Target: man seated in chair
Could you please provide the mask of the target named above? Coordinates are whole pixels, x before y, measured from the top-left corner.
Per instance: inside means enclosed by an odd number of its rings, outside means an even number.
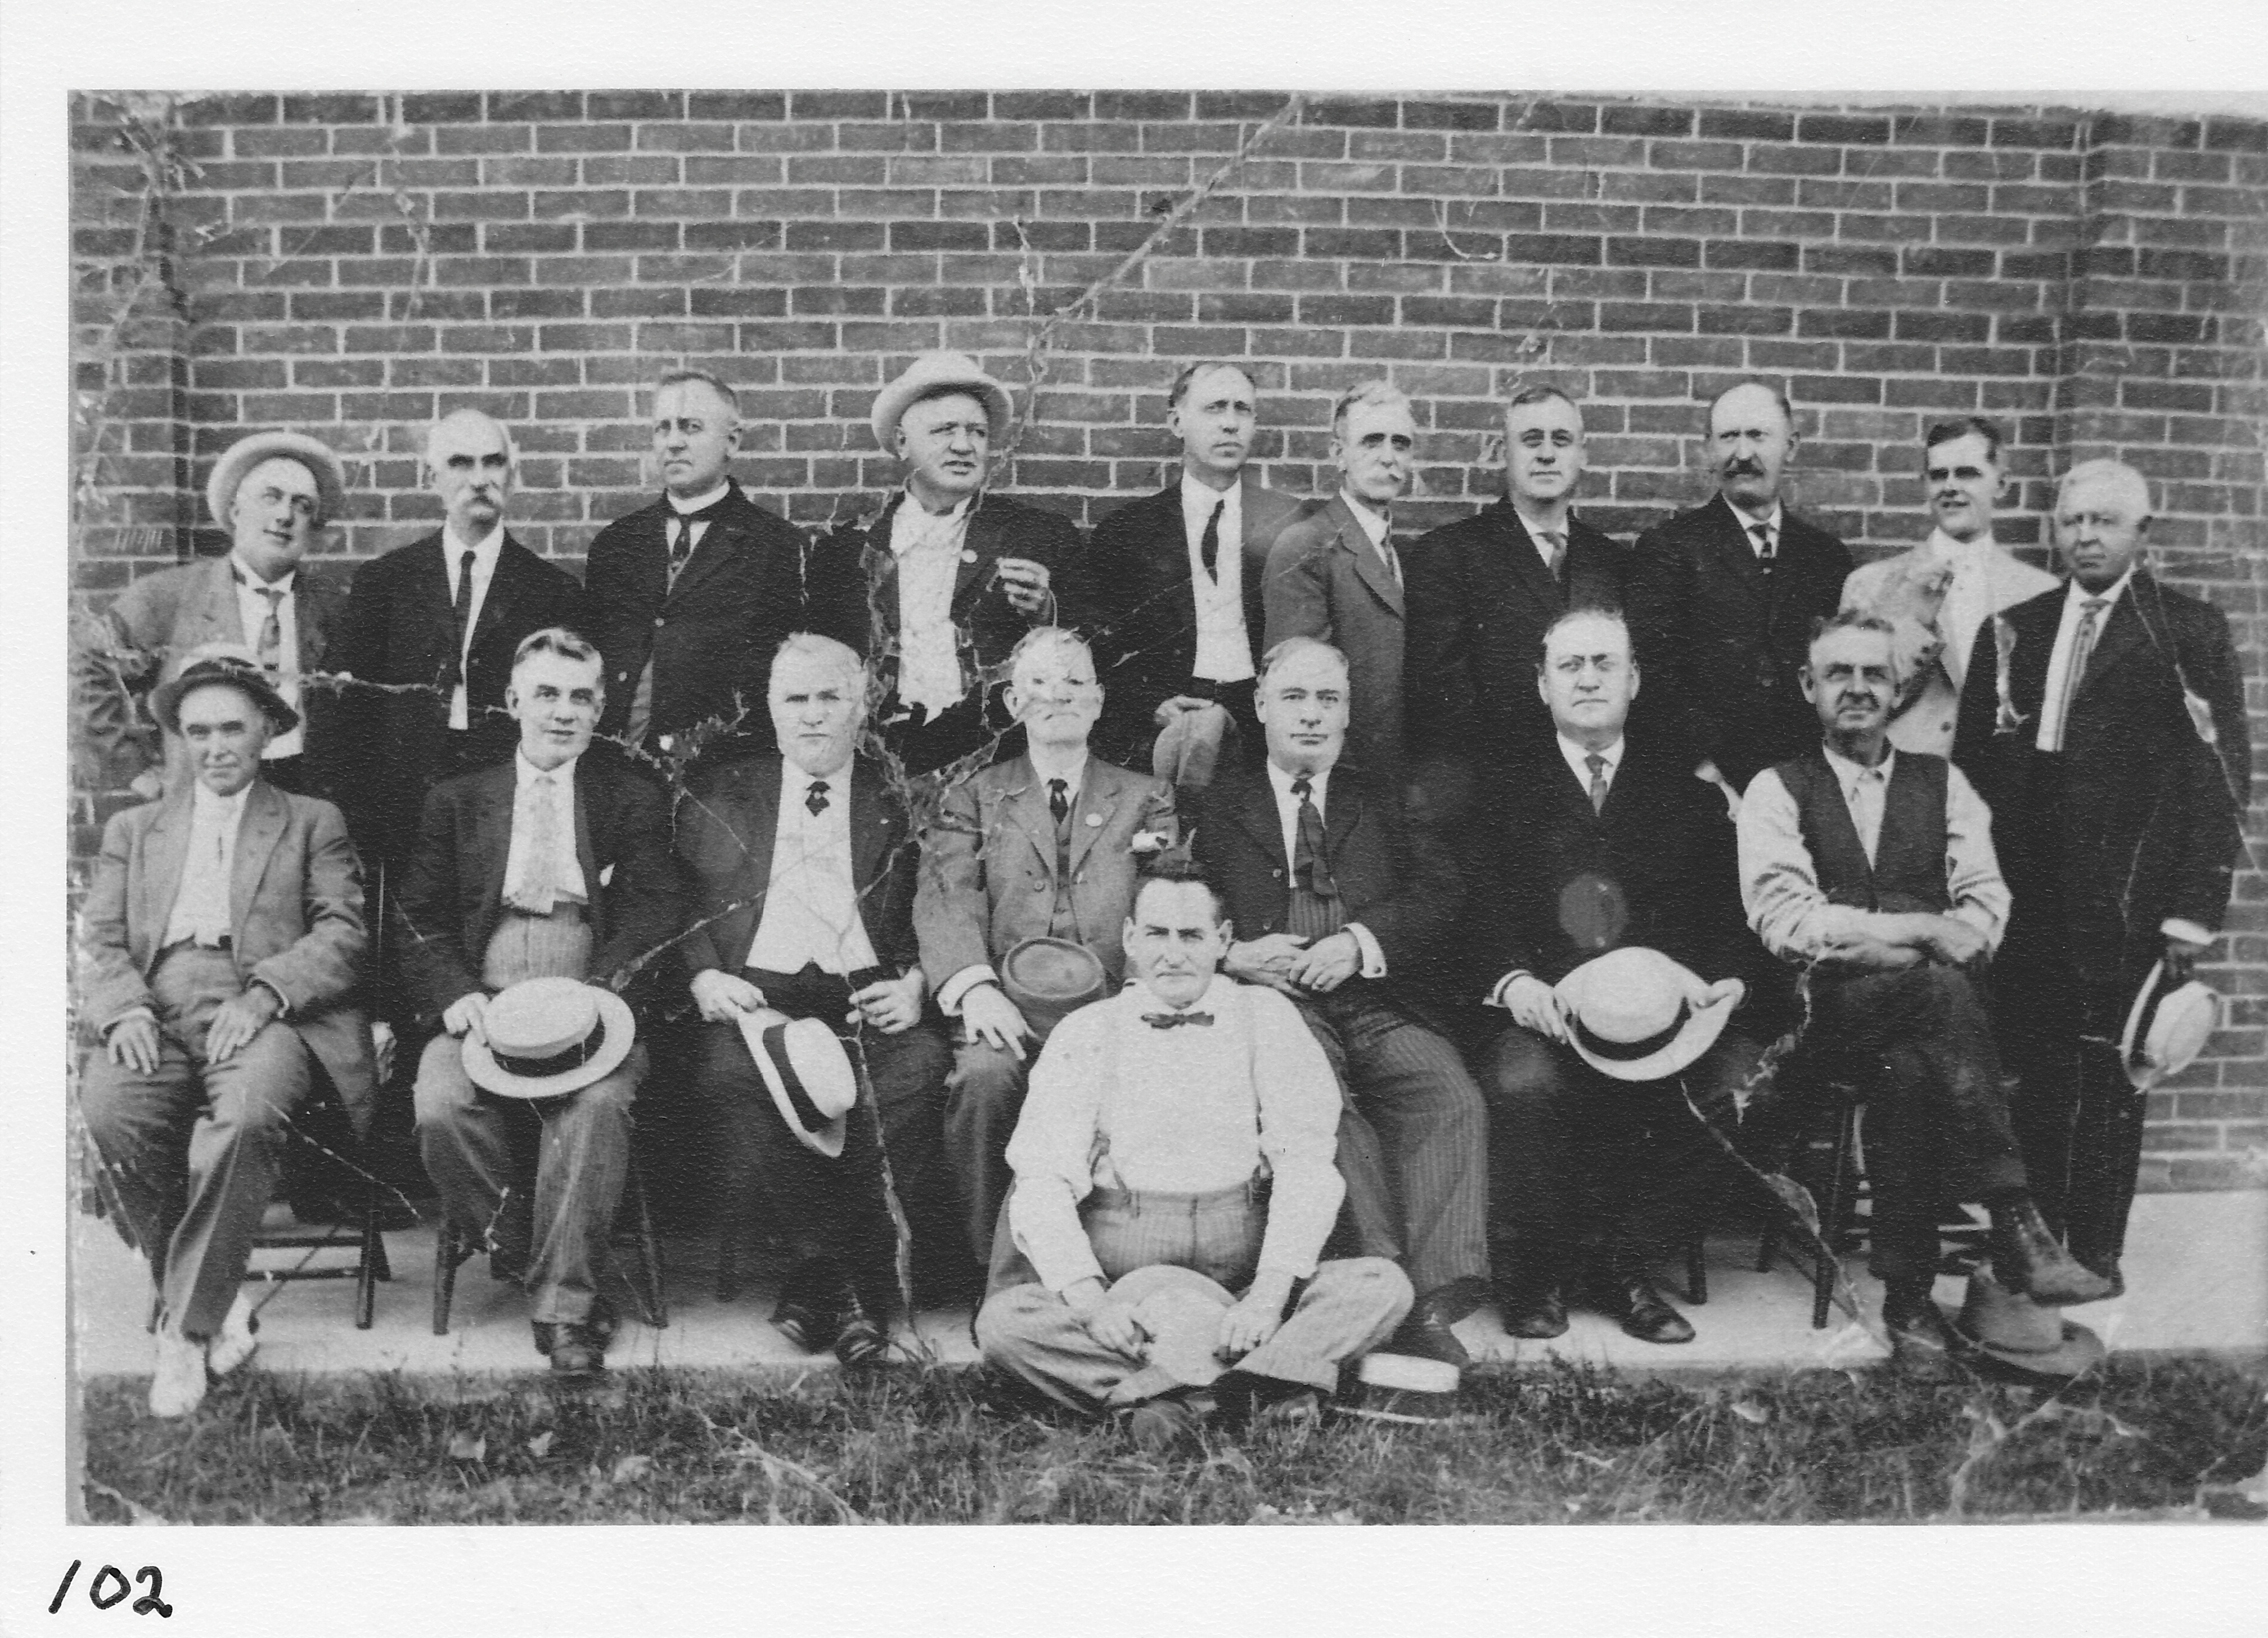
[[[1210,1414],[1309,1420],[1337,1387],[1341,1368],[1391,1336],[1413,1302],[1408,1277],[1383,1257],[1319,1260],[1344,1189],[1333,1161],[1341,1096],[1329,1062],[1292,1003],[1265,987],[1240,984],[1218,970],[1233,936],[1222,898],[1194,867],[1164,861],[1138,891],[1121,934],[1130,985],[1063,1021],[1039,1059],[1008,1155],[1016,1180],[1003,1216],[1002,1254],[975,1331],[987,1360],[1061,1405],[1083,1413],[1123,1413],[1138,1442],[1158,1446],[1185,1442]]]
[[[1505,1326],[1514,1338],[1549,1339],[1567,1330],[1566,1299],[1579,1288],[1631,1335],[1655,1344],[1690,1341],[1696,1332],[1654,1286],[1647,1264],[1662,1240],[1698,1208],[1719,1153],[1693,1110],[1731,1124],[1738,1093],[1763,1055],[1763,1041],[1736,1016],[1757,948],[1742,919],[1734,872],[1734,837],[1723,800],[1694,775],[1683,747],[1624,735],[1639,678],[1624,617],[1609,609],[1576,608],[1546,628],[1536,682],[1555,735],[1517,754],[1481,789],[1468,874],[1475,919],[1468,940],[1485,968],[1488,1004],[1511,1015],[1480,1060],[1479,1081],[1490,1102],[1491,1265]],[[1612,1043],[1589,1029],[1594,1007],[1640,1018],[1652,1000],[1668,1002],[1671,1039]],[[1580,1007],[1593,980],[1612,992]]]
[[[109,820],[85,910],[80,1010],[103,1043],[81,1066],[79,1106],[158,1286],[161,1310],[150,1408],[159,1416],[187,1415],[203,1399],[209,1379],[239,1367],[254,1348],[251,1306],[239,1288],[272,1190],[288,1125],[325,1074],[359,1130],[366,1129],[375,1081],[370,1031],[352,998],[366,943],[361,869],[341,813],[328,801],[281,792],[261,777],[269,737],[298,722],[250,653],[198,658],[152,694],[155,719],[181,742],[195,783]]]
[[[946,1016],[961,1020],[961,1036],[946,1094],[945,1137],[975,1259],[987,1258],[1009,1174],[1005,1152],[1020,1106],[1037,1031],[1003,987],[1001,969],[1010,951],[1028,938],[1052,938],[1079,944],[1096,958],[1108,990],[1116,989],[1122,971],[1120,933],[1136,889],[1137,848],[1163,849],[1176,837],[1173,788],[1160,779],[1110,764],[1090,754],[1089,736],[1105,704],[1087,643],[1059,627],[1039,627],[1013,649],[1006,703],[1027,733],[1026,754],[983,770],[949,789],[923,845],[923,868],[913,911],[924,970]]]
[[[844,1365],[876,1361],[886,1353],[895,1287],[891,1188],[910,1222],[929,1223],[938,1212],[940,1088],[950,1062],[942,1031],[924,1014],[925,985],[911,922],[917,856],[906,811],[878,764],[854,754],[865,718],[867,673],[855,651],[830,638],[799,632],[784,641],[771,664],[768,699],[780,754],[737,761],[695,789],[681,806],[676,847],[696,895],[681,953],[702,1020],[696,1076],[711,1112],[718,1176],[734,1216],[761,1199],[791,1246],[792,1260],[772,1323],[799,1347],[833,1351]],[[822,1022],[843,1040],[865,1083],[834,1152],[821,1148],[770,1095],[739,1023],[757,1008]]]
[[[529,1296],[536,1345],[559,1380],[600,1374],[616,1318],[599,1284],[630,1158],[631,1104],[647,1063],[643,1043],[605,1075],[563,1095],[524,1101],[476,1086],[464,1062],[463,1037],[487,1040],[482,1017],[494,995],[528,978],[563,978],[622,990],[677,932],[678,896],[667,848],[667,806],[656,786],[618,760],[585,756],[606,699],[599,651],[571,631],[550,626],[524,638],[515,653],[505,701],[520,730],[512,761],[448,777],[432,786],[397,908],[397,932],[421,1021],[440,1024],[419,1062],[413,1099],[422,1156],[452,1226],[468,1246],[486,1246],[498,1276],[518,1280]]]
[[[1961,772],[1936,756],[1894,750],[1887,734],[1897,685],[1891,627],[1874,616],[1846,612],[1821,625],[1799,678],[1823,729],[1821,748],[1759,773],[1746,790],[1737,824],[1742,892],[1749,921],[1772,954],[1808,969],[1810,1036],[1864,1066],[1873,1211],[1870,1270],[1885,1283],[1883,1317],[1898,1358],[1924,1366],[1943,1359],[1954,1344],[1931,1293],[1939,1262],[1939,1209],[1948,1202],[1980,1201],[1990,1211],[1992,1273],[2000,1286],[2049,1306],[2099,1300],[2110,1283],[2073,1260],[2048,1230],[2033,1199],[2010,1122],[1995,1043],[1975,979],[2002,936],[2011,899],[1993,853],[1989,812]]]

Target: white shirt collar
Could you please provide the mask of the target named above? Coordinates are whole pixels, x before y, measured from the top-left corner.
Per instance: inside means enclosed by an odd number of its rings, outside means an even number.
[[[1926,544],[1930,553],[1939,559],[1959,564],[1977,563],[1996,548],[1995,537],[1988,531],[1966,542],[1957,541],[1940,528],[1933,530]]]
[[[232,830],[240,821],[252,786],[250,782],[232,795],[224,797],[215,793],[201,780],[193,781],[193,823],[218,823]]]
[[[1065,782],[1067,793],[1075,796],[1083,787],[1083,775],[1089,760],[1089,749],[1084,745],[1067,757],[1059,753],[1049,753],[1046,748],[1037,745],[1027,745],[1027,753],[1037,776],[1043,784],[1049,779],[1061,778]]]
[[[1185,515],[1202,520],[1210,516],[1216,506],[1226,502],[1226,509],[1223,513],[1224,526],[1231,520],[1241,516],[1241,479],[1233,481],[1226,490],[1215,491],[1183,469],[1180,479],[1181,503]]]
[[[467,543],[459,537],[453,523],[444,523],[444,546],[454,567],[454,559],[468,550],[475,554],[476,569],[485,571],[499,553],[504,533],[504,527],[500,520],[480,542]]]
[[[289,594],[293,591],[296,580],[296,565],[274,581],[263,581],[240,553],[232,550],[230,555],[230,561],[240,587],[247,590],[264,588],[278,590]]]
[[[672,510],[681,514],[702,511],[725,498],[731,488],[730,477],[719,482],[714,488],[690,500],[681,500],[665,491],[665,498]]]
[[[1753,549],[1754,543],[1753,528],[1759,523],[1766,524],[1775,542],[1778,538],[1784,527],[1784,507],[1776,497],[1768,513],[1759,519],[1725,498],[1726,504],[1747,535]]]
[[[1323,802],[1326,786],[1332,770],[1327,769],[1307,775],[1297,775],[1285,771],[1270,760],[1267,764],[1269,778],[1280,802],[1297,803],[1291,788],[1295,779],[1304,777],[1311,782],[1311,799],[1320,809]]]
[[[546,777],[571,778],[578,757],[570,758],[550,770],[539,770],[526,756],[524,749],[515,750],[514,760],[517,788],[524,788],[534,781]]]
[[[1564,733],[1556,733],[1555,736],[1561,753],[1570,769],[1587,787],[1590,773],[1587,758],[1594,754],[1602,756],[1605,764],[1604,772],[1610,782],[1617,771],[1625,750],[1625,738],[1620,735],[1609,745],[1594,753]]]
[[[1379,513],[1343,487],[1338,495],[1373,545],[1383,545],[1390,528],[1390,517]]]
[[[1216,970],[1204,992],[1186,1007],[1175,1007],[1161,1000],[1145,984],[1138,980],[1128,982],[1122,994],[1137,1013],[1156,1010],[1173,1012],[1208,1009],[1214,1001],[1226,1000],[1225,986],[1233,987],[1233,983]]]
[[[1822,742],[1822,749],[1841,786],[1847,793],[1859,781],[1878,772],[1886,785],[1891,773],[1897,753],[1894,746],[1886,746],[1886,754],[1881,764],[1871,769],[1842,756],[1830,745]]]
[[[2110,587],[2100,592],[2088,592],[2073,577],[2067,581],[2067,608],[2079,610],[2087,601],[2098,598],[2113,604],[2124,594],[2133,576],[2134,569],[2131,566]]]
[[[782,756],[784,787],[806,792],[814,783],[827,782],[830,793],[847,790],[854,761],[846,761],[843,767],[829,774],[817,775],[809,773],[792,759]]]

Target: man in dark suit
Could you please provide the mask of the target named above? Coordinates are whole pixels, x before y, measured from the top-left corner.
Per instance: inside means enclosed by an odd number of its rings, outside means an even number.
[[[1206,793],[1193,822],[1192,853],[1222,887],[1236,936],[1224,970],[1241,981],[1266,984],[1298,1001],[1359,1110],[1380,1137],[1417,1304],[1395,1347],[1462,1365],[1468,1357],[1449,1326],[1486,1296],[1484,1104],[1454,1047],[1425,1021],[1426,957],[1451,930],[1460,890],[1455,861],[1410,823],[1398,791],[1341,762],[1349,715],[1347,660],[1331,646],[1298,637],[1270,650],[1263,661],[1258,705],[1269,752],[1264,764],[1225,771]]]
[[[1601,1070],[1577,1051],[1561,981],[1608,950],[1638,948],[1667,956],[1696,981],[1686,1004],[1691,1016],[1740,1007],[1760,952],[1741,916],[1732,830],[1725,808],[1674,749],[1624,734],[1639,680],[1624,619],[1610,611],[1578,608],[1558,617],[1543,638],[1537,678],[1552,736],[1494,772],[1476,805],[1468,876],[1473,904],[1467,937],[1491,1005],[1511,1014],[1486,1051],[1480,1083],[1490,1102],[1491,1264],[1506,1330],[1516,1338],[1550,1338],[1566,1330],[1566,1298],[1581,1286],[1630,1334],[1658,1344],[1690,1341],[1695,1331],[1653,1285],[1648,1265],[1663,1238],[1695,1206],[1717,1152],[1686,1103],[1729,1125],[1764,1042],[1736,1018],[1697,1056],[1639,1079]]]
[[[1251,705],[1257,651],[1265,630],[1263,591],[1269,552],[1282,529],[1303,511],[1304,502],[1263,487],[1248,462],[1256,430],[1256,392],[1246,370],[1227,362],[1198,361],[1181,371],[1169,391],[1167,427],[1181,442],[1181,472],[1167,489],[1116,510],[1094,528],[1079,574],[1106,699],[1096,749],[1112,762],[1134,769],[1152,768],[1152,742],[1173,719],[1217,703],[1251,743],[1260,733]]]
[[[1347,759],[1366,777],[1398,791],[1403,774],[1406,633],[1405,571],[1391,541],[1390,507],[1414,481],[1416,428],[1408,397],[1382,379],[1360,382],[1341,395],[1332,413],[1331,459],[1340,476],[1340,488],[1329,502],[1284,529],[1270,551],[1266,573],[1264,648],[1270,650],[1293,636],[1312,638],[1339,648],[1348,660],[1354,714],[1345,734]]]
[[[1584,425],[1579,407],[1555,386],[1523,387],[1508,401],[1505,414],[1506,496],[1475,516],[1431,532],[1409,552],[1406,685],[1412,755],[1421,764],[1480,757],[1496,770],[1532,756],[1552,742],[1551,714],[1538,697],[1535,668],[1545,631],[1569,608],[1621,606],[1626,553],[1621,546],[1575,517],[1569,503],[1585,466]]]
[[[2161,586],[2140,563],[2152,510],[2146,480],[2124,463],[2099,459],[2074,467],[2060,485],[2052,527],[2070,581],[1984,623],[1961,702],[1955,756],[1992,809],[2016,906],[1998,972],[1996,1025],[2022,1087],[2014,1110],[2018,1138],[2044,1216],[2082,1264],[2124,1287],[2119,1263],[2139,1163],[2146,1102],[2132,1087],[2116,1051],[2128,1007],[2153,966],[2161,960],[2180,977],[2210,948],[2228,902],[2250,785],[2250,750],[2242,681],[2224,615],[2211,604]]]
[[[1782,480],[1799,443],[1790,404],[1778,388],[1749,380],[1721,392],[1709,410],[1709,456],[1719,486],[1717,498],[1640,535],[1629,569],[1626,603],[1649,685],[1641,722],[1659,714],[1668,736],[1686,747],[1697,773],[1724,786],[1734,802],[1758,771],[1807,750],[1817,737],[1817,720],[1798,682],[1814,620],[1834,614],[1852,560],[1842,541],[1789,513],[1782,503]]]
[[[346,613],[329,653],[330,668],[369,686],[344,690],[341,729],[356,749],[352,773],[342,780],[342,799],[367,862],[398,867],[414,846],[425,793],[436,780],[470,767],[503,761],[511,756],[517,728],[504,699],[519,644],[534,630],[582,625],[583,589],[572,578],[510,538],[502,520],[514,479],[514,451],[507,429],[481,411],[464,408],[437,421],[428,437],[424,461],[446,516],[442,530],[364,564],[355,575]]]
[[[1080,549],[1078,530],[1066,519],[1014,501],[986,485],[988,454],[1012,419],[1008,392],[963,354],[924,353],[878,395],[870,420],[877,442],[902,462],[907,481],[874,517],[834,529],[815,549],[812,629],[848,644],[866,658],[875,700],[872,719],[885,750],[912,774],[931,772],[968,758],[976,767],[992,760],[1012,723],[998,697],[1008,654],[1022,634],[1036,623],[1075,624],[1071,609],[1059,609],[1055,579]]]
[[[652,448],[665,492],[651,504],[608,526],[590,546],[585,577],[592,637],[608,660],[609,704],[599,731],[656,756],[680,758],[737,744],[752,750],[769,749],[769,724],[762,701],[770,656],[787,634],[807,624],[804,535],[783,519],[748,498],[727,470],[740,438],[735,394],[723,380],[701,370],[676,370],[662,375],[654,392]]]
[[[260,432],[238,440],[217,461],[207,484],[206,501],[213,520],[232,536],[229,555],[173,567],[135,580],[98,616],[76,623],[70,660],[76,719],[74,775],[84,790],[129,788],[148,799],[187,777],[185,767],[166,767],[166,742],[141,705],[152,686],[179,673],[192,653],[213,644],[240,646],[256,655],[301,725],[269,738],[261,776],[280,790],[330,797],[340,741],[328,690],[301,686],[301,675],[327,669],[328,642],[342,617],[347,594],[343,572],[304,560],[343,499],[343,474],[334,453],[313,439],[291,432]]]
[[[196,660],[152,696],[154,719],[182,741],[190,782],[110,819],[85,906],[79,1015],[102,1043],[81,1064],[78,1103],[158,1288],[162,1304],[150,1406],[158,1416],[187,1415],[203,1398],[208,1379],[239,1367],[254,1348],[251,1305],[240,1288],[290,1122],[324,1075],[357,1125],[366,1125],[374,1081],[370,1029],[353,1000],[366,941],[360,869],[341,815],[329,802],[278,791],[261,778],[266,742],[298,721],[250,654]]]
[[[926,995],[912,919],[918,857],[906,808],[880,764],[854,756],[864,718],[867,681],[856,653],[829,638],[802,632],[786,640],[772,664],[767,699],[781,755],[742,759],[712,774],[680,808],[676,851],[694,885],[693,914],[679,950],[702,1019],[696,1081],[711,1106],[721,1184],[742,1211],[763,1201],[793,1256],[772,1321],[797,1346],[859,1365],[882,1357],[894,1310],[896,1236],[888,1190],[913,1225],[935,1222],[943,1193],[939,1096],[951,1056]],[[743,1015],[766,1007],[794,1019],[818,1019],[843,1040],[864,1084],[833,1155],[791,1128],[767,1089],[739,1023]]]
[[[427,793],[420,833],[393,911],[396,937],[423,1023],[440,1026],[419,1062],[414,1099],[422,1156],[450,1219],[469,1243],[487,1246],[498,1276],[516,1279],[530,1296],[536,1345],[562,1378],[601,1372],[615,1317],[598,1287],[612,1224],[628,1172],[632,1102],[646,1066],[644,1043],[605,1076],[563,1096],[526,1102],[477,1088],[463,1064],[462,1037],[481,1035],[490,997],[528,978],[559,977],[626,991],[679,930],[679,899],[668,850],[666,803],[659,790],[614,759],[585,756],[606,698],[600,653],[571,631],[548,627],[519,644],[504,699],[521,735],[511,761],[446,778]]]

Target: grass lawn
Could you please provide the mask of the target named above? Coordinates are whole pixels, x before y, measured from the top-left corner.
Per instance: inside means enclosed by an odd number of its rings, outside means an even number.
[[[624,1371],[602,1390],[555,1396],[540,1378],[475,1384],[374,1376],[297,1381],[261,1376],[217,1390],[193,1420],[159,1423],[144,1413],[141,1383],[97,1380],[85,1391],[85,1506],[96,1522],[481,1524],[599,1522],[1222,1524],[1909,1521],[2192,1512],[2199,1481],[2238,1478],[2261,1467],[2268,1428],[2260,1380],[2218,1361],[2120,1361],[2058,1396],[1982,1383],[1926,1385],[1886,1372],[1800,1371],[1682,1383],[1570,1367],[1471,1373],[1460,1424],[1416,1428],[1347,1422],[1240,1442],[1219,1436],[1186,1458],[1152,1458],[1107,1428],[1071,1425],[1015,1407],[980,1373],[907,1367],[846,1378],[830,1370],[761,1386],[725,1373]]]

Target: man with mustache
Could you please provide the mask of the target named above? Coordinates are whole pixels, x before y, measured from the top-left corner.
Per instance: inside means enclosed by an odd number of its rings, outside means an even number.
[[[1939,1260],[1938,1208],[1945,1200],[1981,1202],[1990,1213],[1992,1275],[2001,1287],[2047,1306],[2091,1302],[2109,1294],[2110,1281],[2074,1262],[2050,1232],[2034,1201],[2000,1084],[1999,1059],[1977,981],[2000,941],[2011,899],[1993,852],[1991,815],[1962,773],[1938,756],[1896,750],[1887,734],[1895,683],[1894,635],[1883,621],[1838,615],[1815,637],[1799,678],[1824,742],[1756,776],[1740,806],[1737,827],[1742,901],[1752,926],[1773,955],[1806,969],[1811,999],[1808,1047],[1861,1074],[1867,1102],[1867,1157],[1874,1202],[1869,1270],[1884,1282],[1883,1318],[1899,1361],[1926,1369],[1943,1366],[1957,1344],[1931,1295]],[[1778,1129],[1750,1139],[1769,1163],[1793,1110],[1784,1103],[1771,1117]]]
[[[1956,713],[1977,640],[1988,617],[2056,587],[2054,577],[2011,556],[1993,537],[1994,512],[2010,483],[2001,461],[2000,432],[1990,420],[1972,416],[1932,424],[1926,434],[1923,476],[1936,528],[1920,547],[1856,569],[1844,586],[1842,605],[1889,620],[1896,635],[1899,691],[1889,731],[1897,749],[1943,756],[1952,752]],[[1992,687],[1992,647],[1986,647],[1984,687]]]
[[[1800,442],[1787,397],[1775,387],[1750,380],[1728,387],[1713,401],[1708,412],[1708,453],[1719,490],[1715,498],[1640,535],[1629,571],[1626,601],[1649,689],[1639,717],[1688,749],[1697,775],[1720,786],[1732,806],[1758,771],[1803,751],[1816,735],[1816,723],[1798,681],[1813,621],[1834,613],[1852,565],[1849,551],[1838,538],[1795,517],[1783,504],[1784,478]]]

